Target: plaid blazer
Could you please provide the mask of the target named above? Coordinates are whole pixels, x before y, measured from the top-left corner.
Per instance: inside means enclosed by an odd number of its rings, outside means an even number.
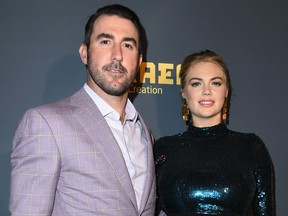
[[[84,216],[123,216],[153,216],[155,207],[155,181],[153,151],[153,137],[143,120],[141,116],[140,117],[148,142],[148,174],[144,194],[142,198],[140,209],[138,211],[135,195],[128,171],[120,149],[108,125],[95,104],[83,88],[72,96],[54,103],[30,109],[23,116],[19,123],[14,136],[11,160],[12,170],[9,208],[12,215],[42,216],[46,215],[63,216],[67,215]]]

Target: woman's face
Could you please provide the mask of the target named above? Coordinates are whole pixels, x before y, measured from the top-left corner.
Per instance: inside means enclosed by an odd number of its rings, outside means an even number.
[[[226,83],[226,78],[224,73],[221,67],[214,63],[210,62],[200,62],[193,65],[189,68],[187,73],[185,86],[182,90],[182,96],[187,102],[190,112],[191,112],[193,125],[197,127],[206,127],[216,125],[221,122],[221,112],[225,99],[228,94],[228,89]]]

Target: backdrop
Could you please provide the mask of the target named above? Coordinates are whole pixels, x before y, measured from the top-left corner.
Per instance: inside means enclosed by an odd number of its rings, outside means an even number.
[[[135,0],[117,1],[135,10],[145,26],[149,44],[147,57],[140,73],[146,72],[141,84],[139,79],[131,89],[132,93],[139,92],[133,102],[153,130],[156,138],[165,135],[174,134],[187,129],[181,118],[181,109],[180,88],[176,78],[177,68],[185,56],[196,51],[210,49],[218,53],[224,58],[230,69],[233,88],[230,128],[239,131],[256,133],[264,140],[274,162],[276,175],[277,215],[284,216],[288,214],[287,195],[288,190],[287,155],[288,151],[287,140],[287,108],[288,78],[288,2],[284,0],[272,1],[267,0],[243,1],[232,1],[228,0],[214,1],[179,0],[175,1],[159,0],[133,1]],[[68,0],[52,0],[48,1],[30,0],[21,1],[11,0],[1,0],[0,15],[0,97],[0,216],[9,215],[8,209],[10,178],[10,165],[11,143],[15,128],[20,117],[27,108],[50,102],[67,96],[81,88],[85,81],[85,70],[78,55],[78,49],[84,35],[84,26],[89,16],[99,7],[116,1]],[[142,88],[135,88],[140,83]]]

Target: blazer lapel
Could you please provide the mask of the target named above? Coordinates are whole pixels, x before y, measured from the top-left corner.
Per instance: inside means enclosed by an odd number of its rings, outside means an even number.
[[[123,188],[127,193],[135,207],[137,210],[137,204],[135,195],[129,173],[124,160],[121,150],[118,145],[106,121],[92,99],[90,97],[83,88],[71,97],[71,105],[79,107],[79,108],[74,110],[74,115],[79,121],[85,130],[88,135],[93,141],[95,146],[100,149],[118,178]]]

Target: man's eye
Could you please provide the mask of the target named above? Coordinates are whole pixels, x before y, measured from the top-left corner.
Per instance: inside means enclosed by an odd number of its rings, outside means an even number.
[[[133,49],[133,46],[131,44],[125,43],[124,46],[126,48]]]
[[[100,41],[100,44],[109,44],[109,41],[107,40],[104,40]]]

